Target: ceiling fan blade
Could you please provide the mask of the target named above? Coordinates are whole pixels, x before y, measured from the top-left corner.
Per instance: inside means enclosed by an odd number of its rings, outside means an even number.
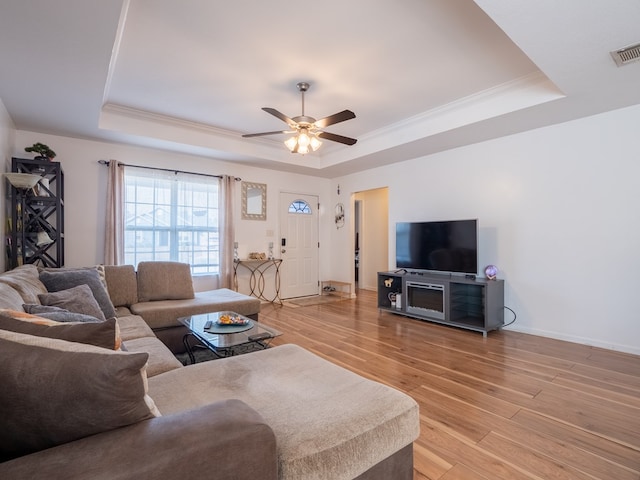
[[[324,139],[340,143],[348,145],[353,145],[358,141],[355,139],[335,134],[327,132],[318,132],[317,136]]]
[[[338,113],[337,113],[316,121],[314,125],[319,128],[324,128],[328,126],[348,120],[352,119],[356,117],[355,113],[349,110],[344,110]]]
[[[266,132],[249,134],[243,134],[242,137],[247,138],[270,135],[279,134],[292,133],[289,131],[274,131],[270,132]]]
[[[278,118],[286,123],[291,126],[294,127],[298,124],[296,122],[287,116],[277,110],[273,108],[267,107],[263,107],[262,110]]]

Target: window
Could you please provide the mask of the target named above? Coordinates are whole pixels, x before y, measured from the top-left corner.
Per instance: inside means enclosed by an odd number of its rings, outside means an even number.
[[[125,263],[136,265],[141,261],[176,261],[189,263],[193,274],[202,273],[219,273],[218,193],[219,183],[218,178],[127,167],[125,171]]]
[[[290,204],[288,209],[288,213],[311,214],[311,209],[308,203],[303,200],[295,200]]]

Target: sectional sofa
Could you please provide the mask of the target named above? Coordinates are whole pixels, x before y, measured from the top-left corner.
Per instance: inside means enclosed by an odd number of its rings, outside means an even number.
[[[198,312],[205,300],[182,298],[148,298],[143,264],[142,274],[127,266],[50,271],[26,265],[0,275],[0,439],[0,478],[168,479],[201,476],[219,479],[313,479],[408,480],[413,478],[413,442],[420,433],[417,403],[405,394],[337,366],[295,345],[284,345],[244,355],[183,366],[155,333],[178,327],[169,318]],[[189,284],[182,265],[149,265],[154,272],[171,270],[176,275],[156,277],[152,296],[164,291],[186,289],[174,296],[189,296]],[[222,297],[233,297],[234,307],[223,301],[221,309],[243,309],[247,315],[254,301],[222,292]],[[160,302],[152,317],[150,306],[135,307],[143,302]],[[215,298],[215,291],[198,297]]]

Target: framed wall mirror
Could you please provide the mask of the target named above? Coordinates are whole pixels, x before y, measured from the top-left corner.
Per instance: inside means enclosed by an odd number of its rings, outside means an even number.
[[[266,220],[266,205],[267,185],[260,183],[242,182],[242,219],[257,220]]]

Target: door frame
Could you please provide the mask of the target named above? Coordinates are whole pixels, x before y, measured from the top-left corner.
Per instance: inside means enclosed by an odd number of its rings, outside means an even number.
[[[280,190],[278,200],[278,220],[277,229],[278,237],[277,247],[280,249],[284,248],[281,246],[284,220],[284,206],[282,200],[283,195],[299,196],[304,197],[314,197],[316,200],[316,204],[311,207],[316,209],[316,226],[315,226],[317,249],[316,268],[316,277],[315,282],[317,286],[315,294],[319,294],[320,282],[320,222],[321,218],[320,211],[320,194],[316,193],[305,193],[298,191]],[[300,298],[295,296],[289,297],[285,297],[286,291],[280,295],[282,299],[293,298]],[[280,258],[282,258],[282,253],[278,251]]]
[[[374,284],[368,285],[366,274],[374,272],[388,270],[390,263],[389,253],[390,239],[389,212],[389,202],[388,198],[389,190],[389,186],[384,186],[353,192],[351,195],[351,205],[352,211],[355,211],[355,206],[356,202],[360,202],[359,216],[359,277],[358,288],[371,290],[376,288]],[[384,191],[387,198],[386,203],[384,206],[385,210],[384,214],[387,218],[386,225],[378,224],[374,220],[373,225],[367,222],[367,218],[371,218],[372,212],[375,212],[376,218],[380,215],[378,210],[370,210],[371,202],[376,198],[369,198],[369,205],[366,197],[377,191]],[[372,234],[378,236],[386,241],[387,248],[385,258],[384,266],[371,264],[372,257],[371,253],[375,248],[367,253],[367,245],[371,246],[370,238]],[[349,258],[355,263],[355,215],[353,215],[351,231],[351,237]],[[355,268],[350,268],[350,277],[352,280],[352,284],[355,284]]]

